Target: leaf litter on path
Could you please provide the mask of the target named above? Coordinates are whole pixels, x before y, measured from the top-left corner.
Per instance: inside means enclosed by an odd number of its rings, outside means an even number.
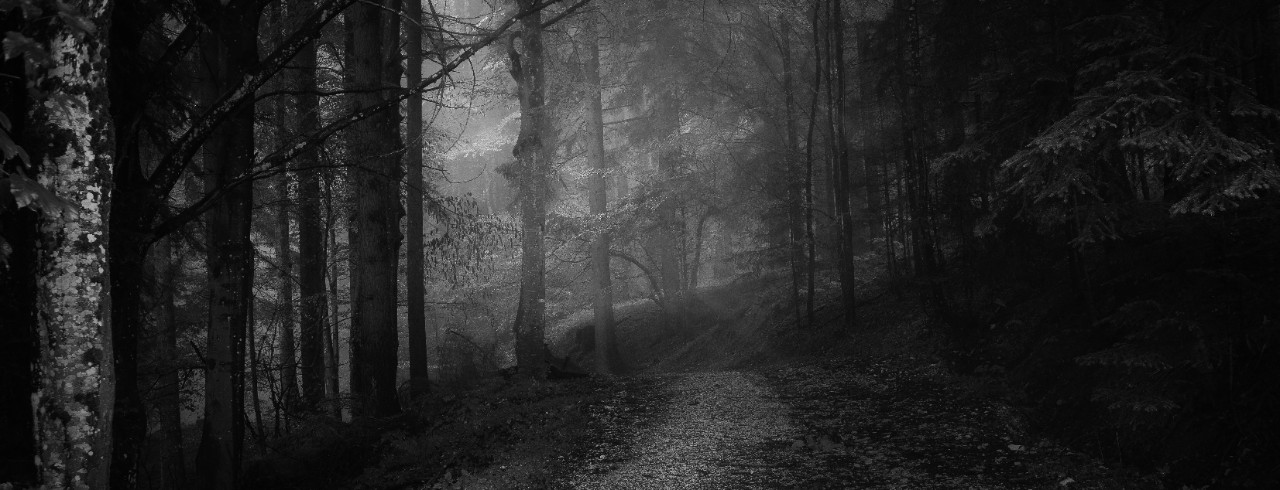
[[[655,393],[634,393],[591,414],[605,442],[595,445],[573,473],[558,480],[563,487],[589,489],[745,488],[843,488],[904,489],[1144,488],[1138,481],[1119,482],[1115,472],[1084,456],[1029,434],[1013,410],[994,401],[962,396],[947,386],[939,369],[917,362],[860,362],[852,360],[790,365],[757,372],[731,371],[656,375],[661,381],[644,385]],[[643,404],[659,399],[661,405],[629,410],[626,402]],[[637,417],[617,417],[617,411],[641,415]]]

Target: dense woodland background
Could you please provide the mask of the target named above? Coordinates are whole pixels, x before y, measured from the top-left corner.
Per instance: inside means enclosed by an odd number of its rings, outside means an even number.
[[[937,323],[932,351],[954,372],[998,378],[1001,396],[1027,410],[1036,426],[1098,457],[1158,474],[1171,486],[1263,488],[1277,485],[1280,210],[1274,189],[1280,184],[1280,7],[1274,1],[774,0],[490,0],[401,1],[0,0],[4,56],[0,85],[0,240],[0,479],[17,488],[240,488],[247,465],[294,431],[386,418],[498,375],[537,379],[632,372],[643,367],[617,346],[614,306],[652,301],[664,313],[663,330],[674,337],[700,313],[699,287],[772,283],[790,328],[857,335],[870,327],[858,307],[879,294],[910,298]]]

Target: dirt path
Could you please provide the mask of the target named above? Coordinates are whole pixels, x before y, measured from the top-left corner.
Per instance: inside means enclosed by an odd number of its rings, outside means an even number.
[[[581,470],[560,480],[564,487],[588,489],[745,488],[1008,489],[1041,488],[1116,488],[1115,474],[1086,457],[1026,434],[1025,425],[1011,410],[988,401],[964,397],[940,382],[938,370],[912,362],[868,364],[828,362],[749,372],[739,371],[661,375],[658,382],[645,384],[651,392],[624,392],[592,413],[601,435],[577,467]],[[1130,481],[1123,488],[1141,488]]]
[[[792,423],[789,409],[760,376],[739,372],[718,372],[672,376],[665,385],[666,407],[655,418],[652,425],[627,447],[603,447],[597,457],[602,462],[589,465],[582,474],[571,477],[569,483],[576,488],[627,489],[704,488],[744,485],[754,475],[775,472],[779,463],[794,463],[790,461],[761,461],[753,456],[772,453],[746,450],[752,448],[784,448],[800,435],[799,427]],[[783,453],[790,459],[798,455]]]

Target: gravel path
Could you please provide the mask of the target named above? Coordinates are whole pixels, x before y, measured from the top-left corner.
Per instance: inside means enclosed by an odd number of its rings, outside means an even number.
[[[739,449],[764,446],[786,447],[801,435],[798,429],[791,421],[788,408],[759,376],[738,372],[688,374],[673,378],[665,387],[670,401],[662,412],[656,416],[655,423],[632,445],[624,458],[612,462],[604,452],[598,456],[602,463],[589,466],[585,472],[570,479],[572,487],[587,489],[638,489],[705,488],[731,486],[754,474],[770,470],[769,462],[757,460]]]
[[[862,364],[832,362],[770,369],[761,373],[734,371],[662,375],[623,391],[590,414],[601,432],[591,445],[576,474],[562,476],[556,487],[591,489],[753,488],[985,489],[1147,488],[1143,482],[1117,480],[1117,474],[1085,456],[1028,434],[1024,423],[1010,408],[989,401],[965,396],[947,386],[937,368],[915,364]]]

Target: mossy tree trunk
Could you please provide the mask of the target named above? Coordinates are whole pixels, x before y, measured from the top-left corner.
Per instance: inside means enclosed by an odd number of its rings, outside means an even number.
[[[107,263],[107,223],[114,136],[108,106],[106,56],[110,1],[84,2],[78,15],[97,28],[91,29],[58,19],[31,20],[34,40],[46,46],[50,62],[30,74],[31,86],[43,96],[29,108],[26,146],[38,171],[38,182],[75,207],[63,209],[43,203],[37,242],[36,297],[38,348],[35,426],[37,459],[42,486],[50,488],[107,488],[111,449],[110,426],[114,396],[111,373],[110,317]]]

